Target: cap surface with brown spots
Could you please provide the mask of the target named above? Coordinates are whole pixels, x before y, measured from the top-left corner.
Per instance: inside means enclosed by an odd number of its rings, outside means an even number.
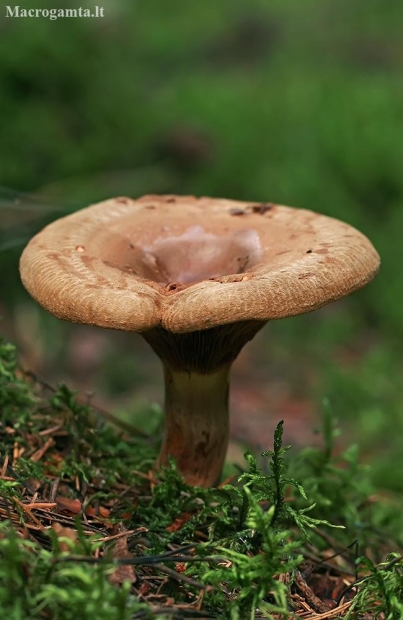
[[[348,294],[368,283],[379,270],[379,256],[367,238],[348,224],[310,211],[266,203],[260,204],[221,199],[169,196],[146,196],[140,199],[116,198],[102,202],[55,221],[35,236],[24,250],[20,263],[22,281],[29,292],[40,304],[59,318],[111,328],[142,332],[158,326],[178,334],[241,321],[278,319],[311,311]]]

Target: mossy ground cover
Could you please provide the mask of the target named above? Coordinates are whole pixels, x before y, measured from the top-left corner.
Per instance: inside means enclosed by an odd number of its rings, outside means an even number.
[[[190,488],[183,483],[173,464],[159,473],[153,467],[159,437],[113,424],[112,414],[104,415],[81,400],[65,386],[51,387],[17,366],[15,346],[2,342],[0,350],[0,449],[1,457],[0,498],[0,607],[4,616],[13,620],[89,618],[117,619],[178,618],[305,618],[396,619],[403,617],[403,521],[401,500],[389,494],[374,493],[367,469],[360,465],[357,447],[352,447],[339,456],[334,456],[334,420],[328,404],[324,402],[321,449],[307,449],[291,457],[282,442],[283,422],[278,423],[272,449],[256,457],[246,453],[244,469],[214,489]]]
[[[105,20],[6,20],[0,40],[0,105],[8,122],[3,124],[0,146],[0,183],[19,191],[0,188],[0,311],[9,322],[7,333],[25,355],[28,349],[41,359],[41,368],[60,370],[59,376],[71,377],[66,362],[72,354],[68,346],[74,332],[30,303],[18,277],[18,261],[25,243],[45,224],[80,207],[109,196],[126,194],[136,197],[145,193],[188,193],[277,202],[312,209],[347,221],[366,233],[382,256],[382,271],[373,283],[347,301],[346,311],[290,319],[267,328],[270,337],[262,348],[261,361],[280,361],[290,386],[310,381],[305,368],[319,369],[317,395],[328,394],[346,435],[351,430],[370,460],[383,456],[371,478],[402,491],[402,366],[399,342],[403,324],[403,304],[400,267],[403,261],[402,230],[403,222],[402,131],[403,3],[395,1],[367,0],[364,8],[361,0],[275,0],[271,2],[234,0],[213,3],[149,0],[145,2],[110,3]],[[134,389],[147,376],[143,364],[137,364],[137,385],[133,379],[133,344],[115,345],[98,357],[96,393],[114,400],[123,390]],[[365,349],[354,365],[346,363],[345,350],[354,356],[355,347]],[[53,0],[43,0],[42,7],[53,7]]]

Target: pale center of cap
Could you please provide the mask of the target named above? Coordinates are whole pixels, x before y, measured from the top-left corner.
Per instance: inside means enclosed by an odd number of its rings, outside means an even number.
[[[165,285],[173,282],[184,285],[220,276],[243,273],[261,261],[262,250],[258,233],[252,229],[237,230],[226,234],[216,235],[207,231],[200,225],[188,227],[182,234],[156,237],[152,243],[142,244],[135,240],[127,239],[127,246],[124,252],[118,252],[115,244],[110,244],[102,250],[102,260],[109,265],[124,271],[130,270],[140,277]]]

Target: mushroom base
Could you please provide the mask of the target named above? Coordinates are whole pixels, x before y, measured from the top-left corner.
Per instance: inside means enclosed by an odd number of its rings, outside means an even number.
[[[166,421],[163,442],[157,466],[166,465],[170,456],[175,459],[178,469],[188,484],[196,486],[209,487],[218,483],[226,454],[229,434],[229,420],[228,411],[230,363],[212,374],[204,374],[176,371],[164,363]]]

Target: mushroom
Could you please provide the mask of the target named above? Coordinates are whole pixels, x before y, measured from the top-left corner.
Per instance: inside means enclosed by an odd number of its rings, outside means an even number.
[[[65,320],[140,333],[162,360],[165,380],[165,429],[158,465],[167,464],[169,455],[175,458],[179,470],[188,484],[208,487],[219,482],[228,442],[228,404],[230,367],[244,345],[271,319],[278,319],[313,311],[362,287],[374,277],[379,267],[379,256],[367,238],[347,224],[311,211],[266,203],[260,204],[221,199],[168,196],[146,196],[139,199],[115,198],[89,207],[54,222],[36,235],[25,248],[20,261],[21,278],[29,293],[52,314]]]

